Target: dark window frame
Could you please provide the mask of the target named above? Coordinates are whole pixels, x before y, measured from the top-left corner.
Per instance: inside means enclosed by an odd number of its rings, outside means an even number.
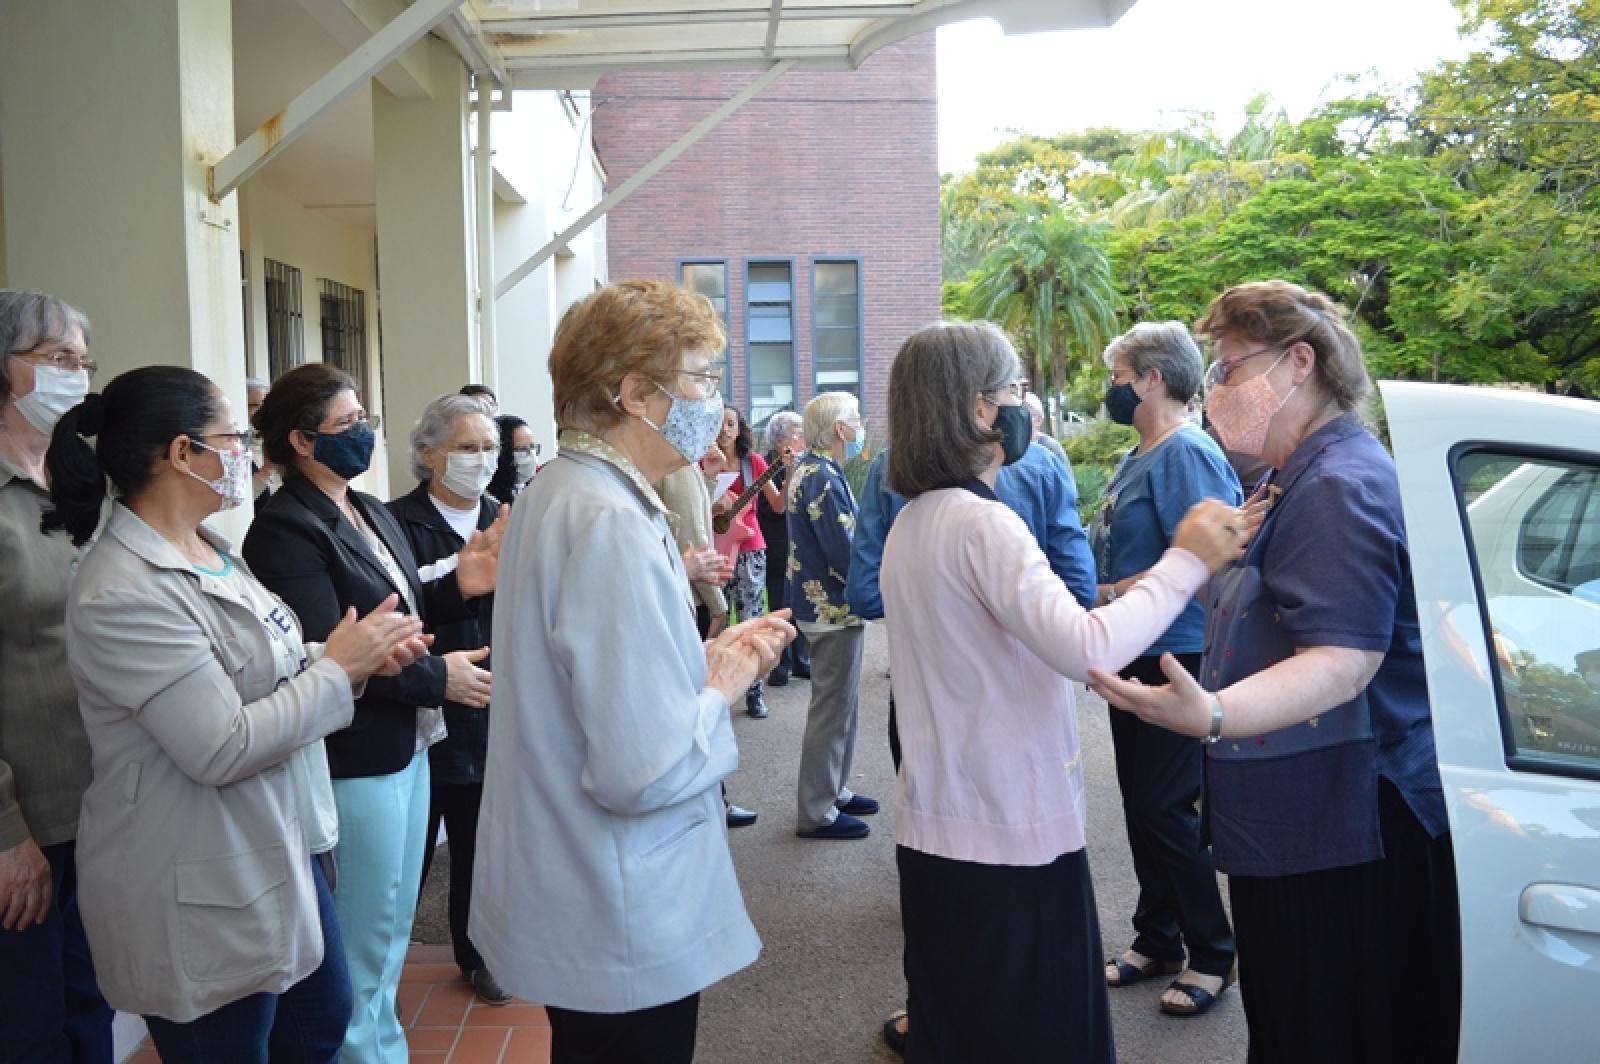
[[[678,283],[691,291],[698,291],[686,284],[686,268],[692,266],[720,266],[723,272],[724,304],[721,317],[725,335],[724,349],[720,354],[722,361],[722,390],[725,400],[731,401],[733,381],[732,370],[731,289],[727,258],[705,257],[679,258],[676,263],[676,274]]]
[[[865,369],[865,339],[864,256],[859,255],[815,255],[810,258],[810,343],[812,371],[812,395],[820,394],[823,389],[818,379],[819,365],[819,349],[817,341],[819,329],[840,328],[832,326],[819,327],[817,323],[817,292],[816,274],[818,265],[853,264],[856,270],[857,335],[856,354],[857,376],[856,392],[859,408],[864,418],[867,413]]]
[[[328,278],[320,278],[319,283],[319,303],[323,345],[323,361],[339,368],[354,378],[361,394],[369,394],[371,366],[367,341],[366,301],[364,291]]]
[[[789,272],[790,297],[788,301],[791,339],[790,343],[790,379],[792,398],[788,408],[799,412],[804,408],[800,401],[799,348],[794,327],[797,302],[797,265],[800,260],[795,256],[773,255],[751,255],[743,258],[743,289],[741,293],[744,310],[744,369],[745,391],[743,408],[748,419],[755,425],[754,402],[754,360],[751,351],[750,325],[752,317],[750,311],[751,305],[777,305],[766,300],[752,302],[750,298],[750,276],[752,266],[785,265]]]
[[[263,283],[267,349],[268,379],[274,382],[287,371],[305,363],[304,320],[300,269],[283,262],[264,257]]]

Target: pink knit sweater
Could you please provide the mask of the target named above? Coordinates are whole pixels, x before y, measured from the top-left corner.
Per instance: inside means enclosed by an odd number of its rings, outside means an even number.
[[[1113,604],[1086,613],[1056,575],[1025,525],[1009,508],[959,488],[926,493],[900,512],[886,541],[881,577],[903,758],[897,789],[897,842],[931,855],[986,864],[1039,866],[1085,846],[1084,788],[1071,678],[1082,682],[1091,667],[1117,672],[1165,631],[1209,576],[1203,562],[1186,550],[1170,549],[1139,583]]]

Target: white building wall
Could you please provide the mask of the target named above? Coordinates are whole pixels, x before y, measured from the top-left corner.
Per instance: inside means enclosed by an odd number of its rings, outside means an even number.
[[[495,207],[495,254],[497,278],[516,268],[597,201],[603,191],[590,144],[589,127],[582,115],[573,116],[557,92],[515,92],[512,109],[494,114],[491,147],[496,171],[525,203],[514,203],[498,197]],[[555,256],[496,302],[499,395],[502,409],[526,419],[542,445],[544,458],[554,455],[555,427],[547,362],[555,329],[564,310],[606,279],[602,222],[574,239],[568,253]],[[588,101],[579,94],[577,103],[586,110]]]
[[[258,178],[246,183],[238,193],[247,283],[244,290],[248,371],[251,375],[269,379],[264,260],[271,259],[301,270],[302,350],[307,362],[323,361],[320,316],[320,280],[329,279],[362,291],[365,295],[367,352],[372,378],[363,389],[362,400],[370,415],[381,417],[380,441],[374,452],[372,469],[356,482],[358,488],[388,498],[388,457],[383,438],[395,432],[407,433],[410,424],[391,425],[383,403],[383,365],[374,233],[370,229],[345,224],[323,212],[307,209]]]

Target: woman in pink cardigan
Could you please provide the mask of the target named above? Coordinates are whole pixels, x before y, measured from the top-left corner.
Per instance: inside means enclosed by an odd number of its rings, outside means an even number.
[[[1031,441],[1031,420],[1012,389],[1021,366],[1001,330],[983,323],[932,325],[905,341],[890,379],[890,487],[911,500],[888,534],[881,573],[903,752],[897,792],[897,839],[910,1011],[908,1059],[915,1061],[1111,1061],[1114,1057],[1096,908],[1085,851],[1084,789],[1071,680],[1085,680],[1089,669],[1120,670],[1165,631],[1212,572],[1242,552],[1253,518],[1216,500],[1197,504],[1179,525],[1170,548],[1142,579],[1112,604],[1086,613],[1055,574],[1023,522],[993,496],[993,482],[1001,465],[1021,457]]]

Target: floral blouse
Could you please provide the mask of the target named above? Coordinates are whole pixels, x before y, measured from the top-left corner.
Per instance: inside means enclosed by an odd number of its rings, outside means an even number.
[[[789,600],[796,622],[809,628],[824,629],[862,624],[862,620],[851,612],[845,597],[851,546],[857,515],[857,503],[839,465],[825,453],[813,449],[798,459],[786,485],[787,524],[790,542],[787,569]]]

